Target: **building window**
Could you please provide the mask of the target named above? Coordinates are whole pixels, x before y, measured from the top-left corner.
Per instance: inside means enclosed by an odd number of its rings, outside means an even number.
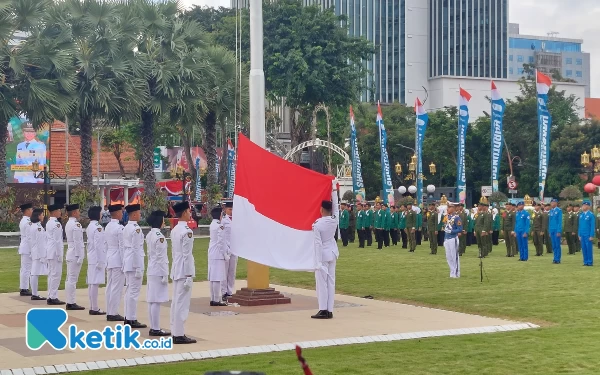
[[[576,60],[576,65],[581,65],[583,64],[583,60],[579,58],[577,59]]]
[[[513,55],[509,55],[509,61],[513,61]]]
[[[583,74],[582,76],[582,71],[576,71],[576,77],[582,78]]]
[[[566,70],[566,76],[568,77],[572,77],[573,73],[573,71],[571,70]]]
[[[572,58],[566,58],[566,64],[568,65],[572,65],[573,61],[572,63]]]
[[[524,61],[524,57],[522,55],[518,55],[517,57],[517,61],[519,62],[523,62]]]
[[[510,67],[509,70],[509,74],[511,74],[512,76],[513,72],[513,67]]]
[[[519,75],[523,75],[524,73],[524,68],[518,68],[518,73]]]
[[[531,64],[534,63],[534,58],[533,56],[529,56],[528,58],[528,62]]]

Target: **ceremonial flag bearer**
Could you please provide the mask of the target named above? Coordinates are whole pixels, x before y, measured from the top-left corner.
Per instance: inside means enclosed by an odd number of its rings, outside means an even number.
[[[171,270],[171,278],[173,281],[173,295],[171,307],[171,328],[174,344],[187,344],[196,343],[197,340],[187,337],[184,333],[184,326],[189,314],[189,310],[191,297],[191,292],[195,275],[195,266],[193,254],[193,231],[186,225],[191,216],[189,202],[182,202],[173,207],[177,218],[179,219],[178,224],[172,229],[171,234],[173,264]]]
[[[221,223],[222,208],[216,207],[211,210],[212,221],[210,225],[210,239],[208,251],[208,280],[210,283],[210,293],[211,295],[210,306],[227,306],[227,303],[221,301],[222,296],[221,292],[222,290],[221,285],[222,281],[226,279],[226,263],[230,260],[230,256],[227,252],[224,242],[224,227]]]
[[[118,313],[123,293],[123,289],[125,282],[125,275],[123,271],[123,254],[124,250],[123,235],[124,227],[120,224],[123,214],[122,210],[123,206],[119,204],[114,205],[109,205],[108,209],[111,216],[111,220],[107,225],[105,229],[107,248],[107,274],[106,297],[106,303],[107,321],[123,321],[126,319]]]
[[[220,224],[224,227],[223,232],[223,239],[226,252],[228,256],[225,263],[225,277],[221,284],[221,290],[223,295],[223,299],[226,299],[232,296],[234,290],[238,257],[231,252],[231,235],[232,215],[233,201],[227,201],[225,204],[224,216]]]
[[[48,296],[47,305],[63,305],[66,303],[59,300],[57,295],[60,282],[62,277],[64,249],[63,240],[63,228],[58,218],[61,217],[61,205],[49,205],[48,209],[50,217],[46,225],[47,242],[46,245],[46,253],[48,261]]]
[[[322,217],[318,219],[313,225],[314,241],[317,263],[317,268],[315,273],[316,285],[316,289],[318,297],[319,311],[310,318],[317,319],[329,319],[333,318],[333,313],[335,290],[335,277],[336,263],[339,253],[337,243],[334,238],[338,223],[339,208],[337,198],[337,181],[334,180],[332,184],[332,192],[331,201],[323,201],[320,210]]]
[[[137,306],[141,289],[144,270],[144,260],[145,256],[144,249],[144,235],[141,229],[137,223],[140,218],[140,204],[135,204],[126,206],[126,210],[129,216],[129,220],[123,231],[124,254],[123,259],[123,268],[126,277],[125,312],[125,318],[124,323],[129,325],[133,328],[145,328],[148,326],[137,321]]]
[[[450,270],[450,278],[460,278],[460,263],[458,249],[459,251],[459,241],[458,237],[463,231],[463,224],[459,216],[454,213],[455,206],[453,202],[448,202],[447,214],[447,218],[444,229],[445,234],[444,245],[446,253],[446,257]]]
[[[32,224],[29,228],[28,238],[29,242],[29,246],[31,253],[32,264],[30,282],[32,293],[31,300],[46,300],[46,298],[42,297],[38,294],[38,282],[39,276],[48,276],[48,271],[46,249],[46,232],[42,225],[44,218],[43,209],[34,209],[30,219]]]
[[[106,272],[106,267],[107,247],[104,232],[104,228],[99,224],[102,208],[99,206],[93,206],[88,211],[88,216],[91,221],[86,229],[87,239],[87,257],[88,261],[87,276],[88,291],[90,304],[89,315],[104,315],[107,313],[99,309],[98,302],[98,295],[99,285],[105,284]]]
[[[147,283],[147,297],[150,325],[149,336],[170,336],[171,333],[160,328],[160,309],[161,303],[169,302],[168,285],[168,271],[169,262],[167,252],[168,248],[166,239],[161,231],[166,213],[162,211],[153,211],[146,220],[151,227],[151,229],[146,236],[146,242],[148,254]]]
[[[32,224],[30,219],[33,209],[32,203],[26,203],[20,206],[23,216],[19,224],[20,234],[20,244],[18,250],[21,260],[20,269],[20,296],[31,296],[32,294],[30,290],[30,277],[32,265],[31,253],[30,251],[28,237],[28,229]]]
[[[66,310],[85,310],[85,308],[76,304],[76,286],[84,259],[85,255],[84,250],[83,229],[78,221],[80,216],[79,204],[66,205],[67,214],[69,219],[65,227],[67,242],[67,252],[66,256],[67,264],[67,275],[65,283],[65,288],[67,296]]]

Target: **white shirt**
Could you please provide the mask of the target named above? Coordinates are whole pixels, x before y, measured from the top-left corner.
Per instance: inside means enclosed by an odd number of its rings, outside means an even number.
[[[30,225],[32,225],[31,221],[29,216],[23,216],[19,224],[20,232],[20,243],[18,251],[18,254],[30,254],[30,251],[28,237],[28,230]]]
[[[328,216],[317,219],[313,225],[314,241],[317,262],[319,263],[331,261],[339,257],[339,252],[335,236],[338,224],[339,206],[337,200],[337,193],[335,190],[332,194],[332,216]]]
[[[146,242],[148,254],[148,261],[147,276],[168,276],[169,272],[168,268],[169,264],[168,256],[167,252],[168,248],[166,239],[159,228],[152,228],[146,236]]]
[[[124,250],[123,237],[123,233],[124,227],[120,225],[118,220],[112,219],[107,225],[105,229],[105,237],[107,245],[107,269],[116,268],[123,268],[123,254]]]
[[[80,224],[75,218],[71,217],[68,221],[65,227],[67,240],[67,252],[66,257],[67,261],[75,261],[85,256],[84,251],[83,229]]]
[[[123,272],[132,272],[138,270],[136,269],[144,270],[144,260],[145,256],[144,247],[144,234],[136,221],[132,221],[130,220],[123,230],[123,242],[124,246],[123,259]]]
[[[88,265],[106,264],[107,258],[107,247],[105,239],[105,234],[102,226],[96,220],[92,220],[86,229],[87,239],[87,251]]]
[[[208,251],[208,260],[223,260],[225,259],[224,255],[228,252],[224,242],[224,238],[225,228],[220,221],[213,219],[209,229],[210,231],[210,239]]]
[[[172,253],[173,261],[171,271],[171,280],[179,280],[184,279],[188,276],[195,277],[195,267],[193,253],[192,254],[194,240],[192,231],[185,222],[179,221],[177,225],[171,230]]]
[[[55,217],[51,217],[46,225],[46,240],[47,238],[46,249],[47,259],[50,260],[54,259],[57,260],[62,260],[64,255],[63,253],[64,249],[63,240],[63,229],[61,224]]]
[[[232,221],[232,217],[228,215],[225,215],[221,221],[221,226],[223,226],[223,245],[225,249],[225,252],[231,254],[231,237]]]
[[[46,241],[46,233],[40,221],[36,223],[32,223],[32,225],[28,226],[28,237],[30,253],[33,260],[46,259],[46,249],[45,245]]]

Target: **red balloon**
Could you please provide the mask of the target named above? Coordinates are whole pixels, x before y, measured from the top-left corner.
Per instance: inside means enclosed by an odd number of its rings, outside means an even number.
[[[600,175],[597,175],[593,177],[592,182],[594,185],[599,186],[600,186]]]
[[[584,187],[584,191],[591,194],[592,193],[596,192],[597,186],[593,183],[587,183]]]

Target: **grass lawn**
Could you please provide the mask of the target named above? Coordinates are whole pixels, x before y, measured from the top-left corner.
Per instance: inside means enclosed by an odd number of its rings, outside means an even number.
[[[400,301],[470,313],[537,323],[542,329],[492,334],[434,338],[387,343],[377,343],[305,350],[304,354],[315,375],[324,374],[552,374],[564,373],[597,374],[600,370],[600,341],[599,302],[600,271],[597,267],[582,267],[581,252],[574,256],[564,255],[562,265],[553,265],[551,255],[530,258],[529,262],[518,262],[516,258],[506,258],[503,244],[494,248],[490,257],[484,260],[484,283],[480,282],[479,263],[475,246],[468,247],[466,255],[461,258],[461,279],[449,280],[443,249],[435,256],[430,255],[427,241],[413,255],[397,246],[379,251],[374,248],[358,249],[356,243],[342,249],[337,268],[337,289],[340,293],[358,296],[371,294],[377,299]],[[259,370],[271,374],[301,374],[293,352],[283,352],[177,364],[107,370],[98,373],[107,375],[144,374],[150,371],[167,371],[178,375],[201,374],[205,371],[223,369]],[[15,249],[0,250],[3,260],[0,264],[0,292],[13,292],[18,285],[18,256]],[[271,270],[272,283],[314,289],[313,274]],[[195,254],[198,280],[206,278],[206,240],[196,240]],[[239,261],[238,278],[246,277],[245,261]],[[84,288],[85,268],[81,274],[79,286]],[[45,280],[40,282],[40,290],[45,290]]]

